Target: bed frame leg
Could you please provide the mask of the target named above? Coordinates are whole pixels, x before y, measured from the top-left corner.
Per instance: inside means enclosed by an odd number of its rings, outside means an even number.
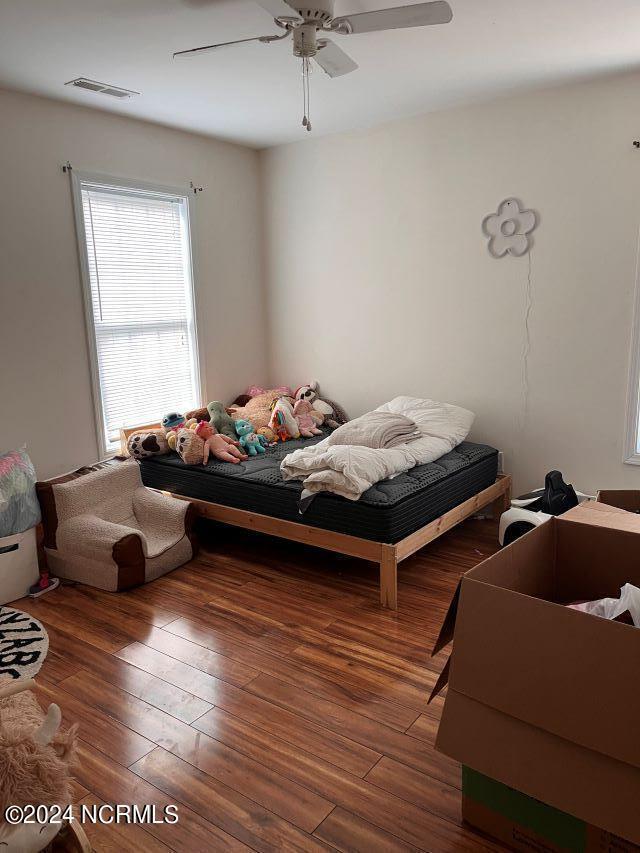
[[[511,505],[511,488],[510,483],[505,490],[492,504],[492,515],[494,520],[499,520],[501,514],[509,509]]]
[[[398,560],[395,546],[391,545],[381,545],[380,573],[380,598],[382,606],[397,610],[397,572]]]

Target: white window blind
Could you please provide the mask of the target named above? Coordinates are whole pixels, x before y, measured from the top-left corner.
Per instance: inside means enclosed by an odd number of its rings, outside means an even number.
[[[79,179],[75,198],[81,203],[86,257],[86,286],[89,292],[91,334],[95,343],[94,358],[103,452],[107,453],[115,447],[121,427],[157,422],[169,411],[185,411],[200,405],[200,387],[193,304],[188,205],[187,198],[133,187],[110,186]]]

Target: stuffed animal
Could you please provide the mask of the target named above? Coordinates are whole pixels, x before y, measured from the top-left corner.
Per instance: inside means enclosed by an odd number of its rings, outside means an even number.
[[[164,416],[161,423],[162,427],[167,433],[171,431],[176,431],[183,427],[185,423],[185,416],[179,413],[173,412]]]
[[[195,428],[195,433],[204,440],[205,444],[204,449],[203,464],[207,464],[210,454],[223,461],[231,462],[235,464],[248,458],[246,453],[239,449],[240,445],[238,441],[216,431],[209,422],[201,421]]]
[[[291,437],[287,431],[283,413],[274,411],[271,423],[271,427],[274,432],[276,437],[276,441],[286,442]]]
[[[305,399],[299,399],[296,403],[293,409],[293,413],[298,425],[300,433],[303,437],[310,437],[322,434],[321,430],[317,428],[316,424],[311,414],[312,410],[311,404]]]
[[[210,416],[207,407],[201,407],[185,413],[185,417],[188,421],[190,419],[194,419],[197,421],[210,421]]]
[[[193,431],[186,429],[180,429],[176,435],[175,451],[177,452],[183,462],[188,465],[195,465],[202,464],[204,456],[204,440]]]
[[[215,433],[209,424],[204,424],[209,430],[202,430],[200,435],[197,430],[183,429],[179,431],[177,435],[176,450],[184,463],[190,465],[207,464],[210,455],[224,461],[236,464],[248,458],[239,448],[238,444],[224,435]]]
[[[301,386],[296,390],[295,395],[296,401],[304,399],[311,403],[313,409],[324,415],[324,423],[332,429],[336,428],[340,425],[347,422],[348,419],[343,409],[332,401],[319,399],[318,394],[318,383],[314,380],[310,384]]]
[[[236,397],[231,406],[236,407],[243,407],[247,405],[252,398],[249,394],[241,394]]]
[[[263,394],[268,393],[269,389],[265,389],[260,386],[251,386],[246,392],[246,394],[250,399]],[[292,388],[283,385],[271,390],[276,391],[281,396],[293,396]]]
[[[240,407],[232,407],[232,415],[235,420],[249,420],[256,431],[262,427],[270,426],[271,410],[274,403],[281,396],[278,390],[269,390],[264,393],[254,397],[244,406]]]
[[[61,712],[57,705],[51,704],[45,716],[30,688],[35,686],[33,681],[26,679],[15,681],[3,678],[0,682],[0,813],[3,817],[8,806],[24,807],[59,806],[62,813],[72,802],[72,772],[75,762],[77,725],[65,732],[60,732]],[[46,848],[61,829],[60,823],[40,822],[37,816],[14,827],[4,820],[0,820],[0,849],[9,853],[35,853]]]
[[[270,423],[271,428],[277,433],[280,439],[284,441],[288,438],[299,438],[300,432],[296,419],[293,412],[293,406],[288,397],[282,397],[274,402]],[[282,437],[283,430],[286,431],[287,437]]]
[[[253,425],[249,421],[240,419],[235,422],[236,431],[240,441],[240,445],[246,449],[249,455],[253,456],[265,453],[265,450],[260,440],[260,437],[255,433]]]
[[[268,446],[277,442],[277,437],[275,433],[271,427],[261,427],[256,431],[259,437],[263,438]]]
[[[129,436],[127,443],[128,452],[130,456],[138,460],[158,455],[162,455],[168,453],[170,449],[164,430],[154,430],[152,431],[136,433]]]
[[[206,406],[209,413],[211,423],[218,433],[225,435],[234,440],[236,439],[234,420],[230,417],[222,403],[218,401],[213,401]]]

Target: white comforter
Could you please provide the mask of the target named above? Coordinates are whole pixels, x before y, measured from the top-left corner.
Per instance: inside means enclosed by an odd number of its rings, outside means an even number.
[[[284,480],[301,479],[308,494],[329,491],[355,501],[369,488],[377,482],[407,471],[416,465],[434,461],[451,450],[466,438],[474,421],[474,413],[450,404],[405,396],[399,396],[375,410],[402,414],[414,421],[420,432],[420,437],[407,443],[384,449],[344,445],[329,445],[326,439],[311,447],[299,449],[286,456],[281,465]]]

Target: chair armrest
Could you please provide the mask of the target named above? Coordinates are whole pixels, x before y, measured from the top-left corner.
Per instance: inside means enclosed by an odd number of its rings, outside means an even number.
[[[65,521],[59,525],[56,538],[58,550],[96,559],[111,558],[114,545],[126,536],[133,535],[140,536],[140,531],[131,527],[107,521],[91,514],[81,514]]]
[[[142,529],[149,528],[155,529],[160,528],[167,533],[173,532],[184,535],[185,529],[185,516],[190,506],[190,502],[177,499],[145,487],[140,487],[133,492],[133,512]]]

